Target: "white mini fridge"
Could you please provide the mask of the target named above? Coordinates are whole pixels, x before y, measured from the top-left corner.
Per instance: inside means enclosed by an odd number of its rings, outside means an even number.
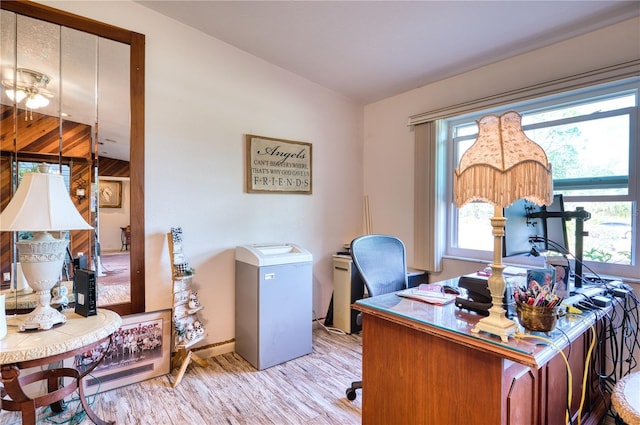
[[[235,351],[244,358],[258,370],[264,369],[310,353],[312,348],[312,254],[300,246],[288,244],[257,244],[236,247],[235,347]]]

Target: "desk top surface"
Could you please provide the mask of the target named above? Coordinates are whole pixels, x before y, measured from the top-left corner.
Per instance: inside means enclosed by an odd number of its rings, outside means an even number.
[[[396,293],[392,293],[358,300],[355,304],[355,309],[426,332],[446,338],[466,346],[492,352],[514,361],[538,368],[558,353],[555,349],[544,342],[539,337],[548,339],[561,349],[568,344],[567,338],[572,341],[588,330],[597,318],[595,312],[588,312],[581,315],[567,315],[560,318],[554,330],[548,334],[528,331],[520,326],[518,333],[524,337],[510,337],[506,343],[502,342],[500,337],[483,332],[477,333],[470,331],[483,316],[460,309],[453,303],[440,306],[398,296]],[[438,283],[456,286],[458,278]],[[518,319],[514,316],[513,320],[518,324]]]
[[[9,364],[44,358],[78,349],[98,341],[114,333],[120,326],[122,321],[119,315],[112,311],[104,309],[98,309],[96,315],[87,317],[81,316],[71,311],[63,313],[67,319],[66,323],[56,326],[49,330],[27,331],[19,332],[16,326],[12,326],[12,317],[7,317],[8,332],[5,338],[0,339],[0,365]]]

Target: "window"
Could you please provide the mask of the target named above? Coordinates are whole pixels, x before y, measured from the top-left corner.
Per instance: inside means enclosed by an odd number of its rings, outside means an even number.
[[[39,162],[19,161],[18,164],[18,175],[19,183],[22,179],[22,177],[25,173],[32,172],[38,172],[38,168],[43,163]],[[70,176],[70,169],[69,165],[63,164],[61,166],[55,165],[50,165],[55,171],[60,173],[63,177],[66,187],[69,188],[71,183],[69,182]]]
[[[587,268],[596,273],[625,276],[637,276],[640,269],[635,260],[638,245],[636,241],[638,204],[637,165],[639,157],[638,140],[638,129],[640,81],[636,80],[585,89],[578,92],[540,99],[448,119],[441,121],[447,130],[448,186],[452,187],[453,170],[457,165],[461,156],[475,141],[477,130],[476,120],[489,113],[500,113],[516,109],[522,116],[522,123],[525,134],[544,149],[553,168],[554,191],[563,195],[565,210],[570,211],[582,206],[592,217],[583,224],[588,235],[584,239],[583,257]],[[450,206],[447,221],[447,256],[489,259],[494,248],[489,218],[493,215],[493,207],[485,203],[470,203],[459,209],[453,204],[450,189],[446,203]],[[575,253],[575,221],[570,219],[567,223],[568,242],[571,253]],[[541,263],[525,255],[517,258],[508,258],[509,263],[522,264]]]
[[[38,162],[24,161],[17,161],[18,177],[18,186],[20,183],[25,173],[35,172],[39,172],[38,169],[42,163]],[[64,182],[66,187],[69,188],[69,183],[70,167],[65,164],[60,166],[58,171],[63,175]],[[32,238],[32,232],[18,232],[18,239],[22,240]]]

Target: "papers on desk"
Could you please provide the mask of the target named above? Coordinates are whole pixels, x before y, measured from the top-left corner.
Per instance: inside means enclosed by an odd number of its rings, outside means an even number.
[[[442,292],[442,287],[439,285],[423,285],[415,288],[411,288],[397,292],[398,296],[412,299],[436,305],[443,305],[448,304],[454,301],[457,295]]]

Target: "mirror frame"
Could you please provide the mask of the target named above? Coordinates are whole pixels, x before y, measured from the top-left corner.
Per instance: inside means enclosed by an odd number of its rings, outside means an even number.
[[[131,207],[130,211],[131,241],[130,255],[131,269],[130,303],[116,304],[101,307],[112,310],[121,315],[145,312],[145,237],[144,202],[144,153],[145,59],[145,35],[141,34],[29,1],[1,1],[0,8],[22,15],[78,30],[126,44],[130,46],[130,105],[131,109],[130,122],[130,187]]]

